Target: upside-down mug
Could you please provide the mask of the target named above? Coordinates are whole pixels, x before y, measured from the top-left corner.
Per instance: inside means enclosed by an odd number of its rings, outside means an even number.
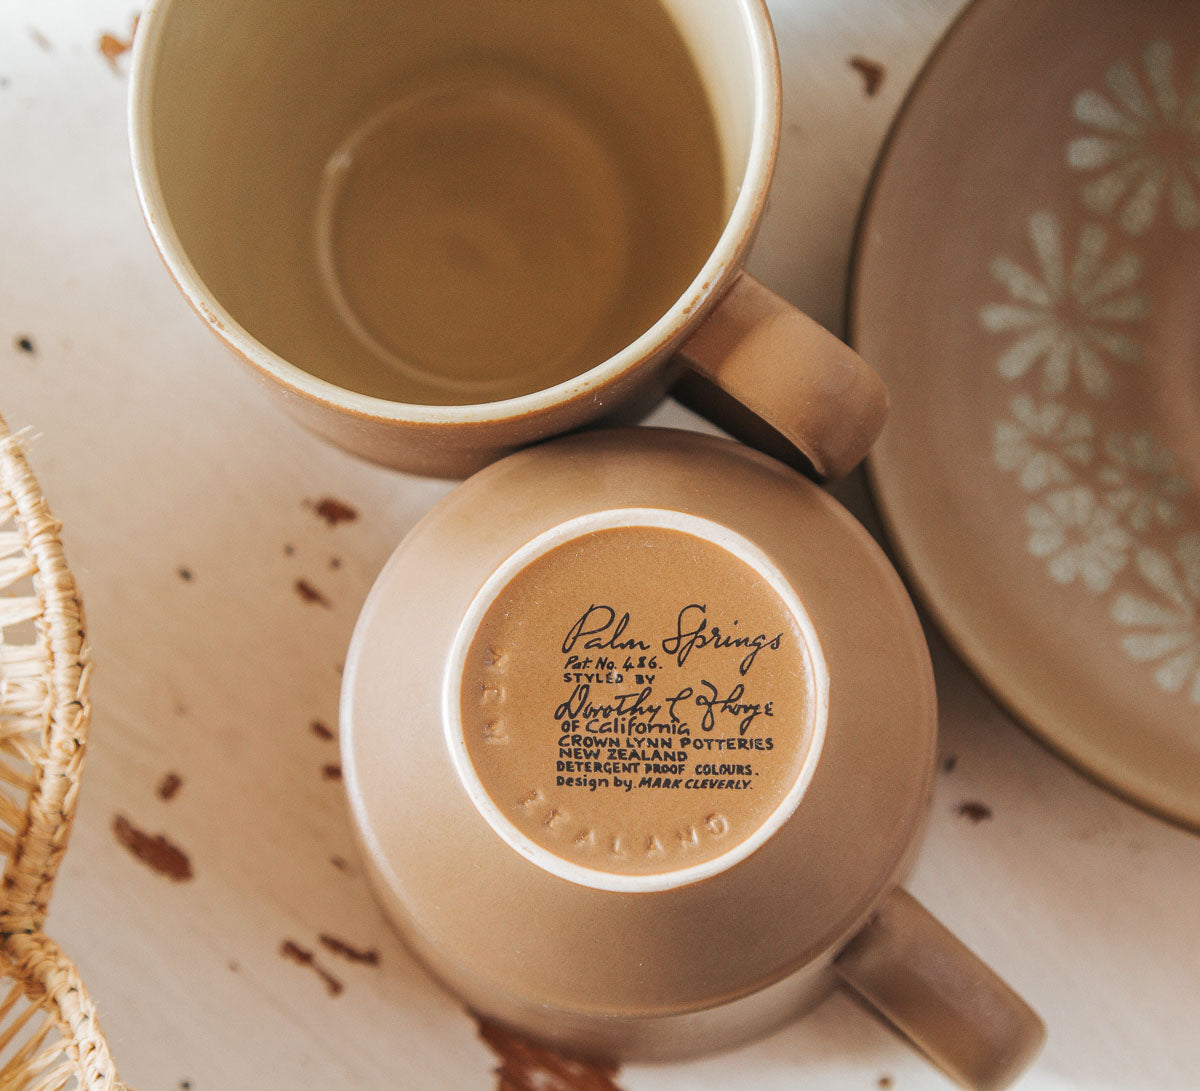
[[[1040,1020],[1000,979],[898,886],[915,852],[934,772],[936,717],[932,671],[919,623],[898,576],[868,534],[831,496],[783,464],[731,441],[677,431],[642,428],[588,432],[518,452],[471,477],[430,512],[399,546],[367,599],[347,659],[341,706],[343,768],[367,871],[380,902],[418,958],[475,1010],[543,1042],[600,1059],[667,1059],[717,1049],[764,1033],[816,1004],[840,982],[858,992],[948,1073],[970,1088],[1002,1088],[1028,1064],[1043,1040]]]
[[[860,460],[882,426],[886,394],[853,351],[741,271],[767,196],[778,144],[781,95],[777,54],[764,0],[542,0],[481,4],[467,0],[309,0],[153,0],[138,27],[131,83],[130,128],[135,179],[147,223],[168,269],[195,310],[296,418],[321,435],[369,459],[421,473],[461,477],[515,448],[614,414],[634,415],[677,383],[680,396],[721,425],[832,479]]]

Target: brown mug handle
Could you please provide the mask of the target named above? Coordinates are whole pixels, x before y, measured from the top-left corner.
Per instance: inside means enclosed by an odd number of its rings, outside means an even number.
[[[684,369],[672,391],[676,398],[744,442],[823,481],[833,482],[848,473],[865,455],[883,427],[889,402],[883,381],[850,347],[744,272],[676,354]]]
[[[1035,1012],[998,976],[902,888],[893,890],[833,964],[843,981],[903,1033],[952,1079],[975,1091],[997,1091],[1015,1080],[1039,1052],[1045,1039],[1045,1027]]]

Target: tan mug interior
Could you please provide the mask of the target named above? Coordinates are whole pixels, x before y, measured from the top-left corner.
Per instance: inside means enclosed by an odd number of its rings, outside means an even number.
[[[302,372],[358,394],[400,402],[451,406],[492,402],[544,389],[591,369],[645,334],[692,288],[728,226],[751,162],[757,99],[762,93],[743,5],[694,0],[537,0],[481,5],[470,0],[366,0],[362,3],[162,0],[151,13],[134,126],[143,195],[164,255],[189,296],[254,361],[303,386]]]

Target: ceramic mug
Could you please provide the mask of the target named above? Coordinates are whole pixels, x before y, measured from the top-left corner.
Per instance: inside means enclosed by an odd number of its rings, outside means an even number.
[[[605,1060],[677,1058],[726,1047],[765,1033],[820,1002],[840,981],[860,994],[947,1072],[969,1088],[1002,1088],[1022,1071],[1042,1045],[1042,1023],[1011,989],[897,885],[910,865],[926,812],[935,758],[936,712],[932,670],[918,620],[898,577],[874,541],[836,501],[794,470],[732,441],[671,430],[639,428],[582,433],[519,452],[474,475],[435,507],[398,547],[367,599],[347,657],[340,718],[343,769],[366,870],[381,903],[416,955],[477,1012],[564,1050]]]
[[[780,78],[773,36],[764,0],[540,0],[482,5],[466,0],[376,0],[283,4],[268,0],[156,0],[142,17],[132,66],[130,124],[135,181],[151,234],[172,275],[195,310],[299,420],[319,434],[367,458],[416,472],[460,477],[517,447],[612,414],[643,410],[681,377],[679,395],[719,424],[827,478],[838,477],[862,457],[882,425],[886,396],[877,378],[851,350],[742,272],[774,169],[780,122]]]

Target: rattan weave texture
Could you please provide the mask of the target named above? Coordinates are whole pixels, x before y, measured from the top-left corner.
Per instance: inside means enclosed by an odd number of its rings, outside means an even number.
[[[91,660],[76,583],[64,559],[59,530],[27,462],[21,436],[13,436],[0,416],[0,861],[3,865],[0,904],[0,1091],[117,1091],[121,1089],[107,1043],[99,1027],[94,1006],[73,962],[43,930],[56,874],[66,849],[77,799],[90,713],[88,694]]]

